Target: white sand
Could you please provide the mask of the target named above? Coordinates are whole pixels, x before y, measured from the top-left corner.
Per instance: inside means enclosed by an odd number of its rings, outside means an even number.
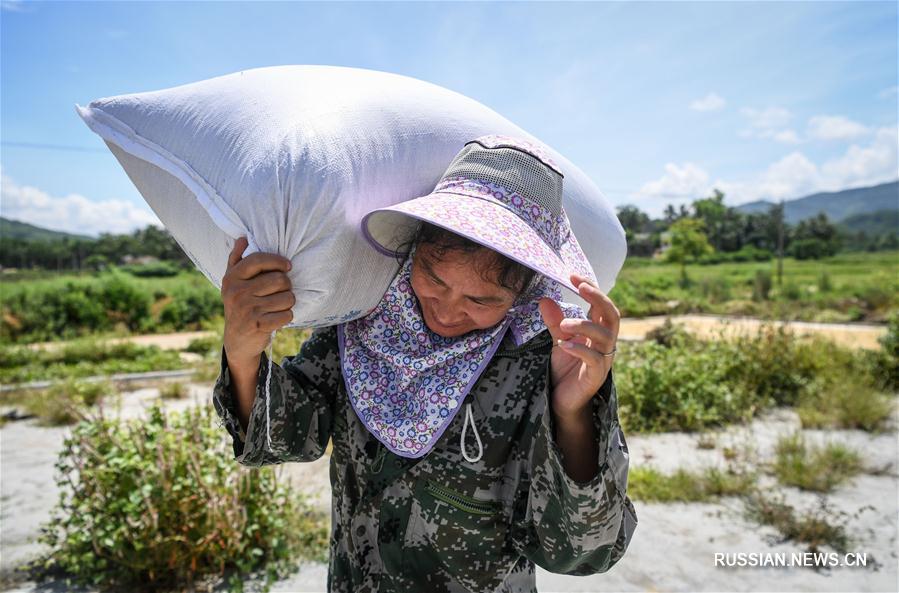
[[[627,555],[607,573],[588,577],[568,577],[539,571],[538,586],[541,591],[898,591],[897,578],[897,519],[899,515],[899,444],[894,417],[893,431],[879,436],[859,431],[803,431],[811,441],[840,441],[860,450],[869,465],[888,469],[881,475],[862,475],[825,497],[833,511],[859,515],[848,521],[851,536],[856,540],[850,550],[868,554],[867,568],[838,567],[822,570],[803,567],[715,567],[714,553],[756,554],[804,552],[803,545],[781,541],[776,531],[747,521],[742,515],[742,502],[734,497],[707,504],[651,504],[635,501],[639,524]],[[39,427],[31,420],[9,423],[0,430],[0,544],[0,570],[5,590],[28,592],[68,590],[61,584],[13,583],[12,568],[40,552],[34,541],[56,500],[53,465],[67,429]],[[725,465],[722,449],[727,445],[738,450],[753,450],[760,460],[770,459],[777,437],[799,427],[797,415],[789,410],[777,410],[745,426],[733,427],[716,435],[714,449],[698,449],[698,435],[677,433],[640,436],[627,435],[632,467],[650,464],[665,472],[681,467],[697,469],[709,465]],[[289,464],[284,468],[294,485],[309,493],[316,505],[327,510],[330,501],[327,457],[310,464]],[[276,584],[272,591],[324,591],[328,568],[322,564],[307,564],[295,575]],[[818,496],[778,485],[769,477],[763,477],[762,485],[785,495],[788,502],[802,509],[815,507]],[[157,395],[156,389],[144,389],[124,395],[123,416],[136,417]],[[190,400],[165,402],[166,408],[175,409],[193,404],[192,400],[211,405],[209,385],[192,386]]]

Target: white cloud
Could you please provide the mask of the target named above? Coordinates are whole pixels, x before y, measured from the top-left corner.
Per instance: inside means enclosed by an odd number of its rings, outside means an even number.
[[[713,92],[700,99],[695,100],[690,103],[690,109],[702,112],[711,111],[717,111],[723,109],[727,101],[715,93]]]
[[[870,130],[866,126],[842,116],[834,116],[823,115],[810,118],[807,127],[809,136],[821,140],[850,140],[868,134]]]
[[[786,127],[792,118],[792,114],[789,110],[779,107],[769,107],[762,110],[744,107],[740,111],[741,115],[747,120],[748,128],[738,131],[739,136],[745,138],[754,138],[771,139],[782,143],[795,144],[801,141],[795,131]]]
[[[862,147],[854,144],[848,148],[843,156],[825,162],[821,168],[822,177],[830,183],[836,183],[859,186],[880,183],[892,180],[899,176],[899,128],[893,127],[883,127],[875,130],[873,142],[868,146]]]
[[[715,188],[725,193],[725,202],[731,206],[758,200],[789,200],[818,192],[837,191],[854,187],[863,187],[896,180],[899,175],[899,127],[883,127],[876,130],[870,144],[866,146],[853,145],[841,156],[818,165],[799,151],[792,151],[747,180],[712,179],[708,172],[691,163],[665,165],[665,173],[658,179],[647,183],[637,192],[629,196],[628,202],[636,205],[654,217],[661,217],[666,204],[688,204],[697,198],[710,196]]]
[[[21,0],[2,0],[0,3],[0,10],[10,12],[28,12],[32,9],[27,6],[25,2]]]
[[[795,131],[791,129],[785,129],[780,131],[773,134],[772,137],[775,141],[788,144],[797,144],[801,142],[801,141]]]
[[[93,201],[79,194],[69,194],[63,197],[55,197],[35,187],[18,184],[0,170],[0,212],[4,217],[29,223],[49,229],[81,234],[97,235],[102,232],[127,233],[150,224],[162,226],[155,214],[146,206],[139,206],[124,200],[115,200]]]
[[[897,96],[899,93],[899,85],[893,85],[882,90],[877,93],[877,99],[886,99]]]
[[[709,174],[700,167],[692,163],[687,162],[680,166],[673,163],[665,164],[665,174],[658,179],[644,184],[639,191],[642,196],[649,197],[675,197],[682,196],[686,197],[705,190],[708,186]]]
[[[770,130],[776,128],[781,128],[787,125],[792,117],[791,112],[785,108],[777,107],[770,107],[762,110],[751,108],[743,108],[739,111],[747,120],[752,129],[757,130]]]

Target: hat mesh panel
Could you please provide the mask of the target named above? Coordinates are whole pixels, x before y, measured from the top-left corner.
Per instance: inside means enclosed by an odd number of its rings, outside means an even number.
[[[463,177],[475,180],[483,180],[498,184],[510,191],[517,193],[526,200],[537,204],[551,213],[554,218],[561,213],[562,177],[535,157],[514,148],[497,148],[489,149],[477,144],[467,144],[455,157],[442,177]]]

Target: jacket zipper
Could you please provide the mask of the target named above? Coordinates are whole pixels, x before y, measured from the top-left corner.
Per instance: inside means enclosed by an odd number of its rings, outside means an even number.
[[[426,482],[426,491],[436,498],[458,509],[469,513],[488,516],[496,514],[500,509],[500,503],[492,501],[482,500],[469,497],[450,489],[430,481]]]
[[[536,344],[524,346],[510,351],[497,351],[494,355],[494,357],[517,357],[522,354],[530,352],[538,349],[542,349],[552,344],[552,341],[543,341]]]

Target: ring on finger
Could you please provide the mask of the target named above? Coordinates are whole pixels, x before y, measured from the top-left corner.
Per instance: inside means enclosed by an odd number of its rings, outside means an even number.
[[[598,353],[604,357],[610,357],[614,355],[617,350],[617,346],[615,346],[610,352],[606,353],[597,351]]]

